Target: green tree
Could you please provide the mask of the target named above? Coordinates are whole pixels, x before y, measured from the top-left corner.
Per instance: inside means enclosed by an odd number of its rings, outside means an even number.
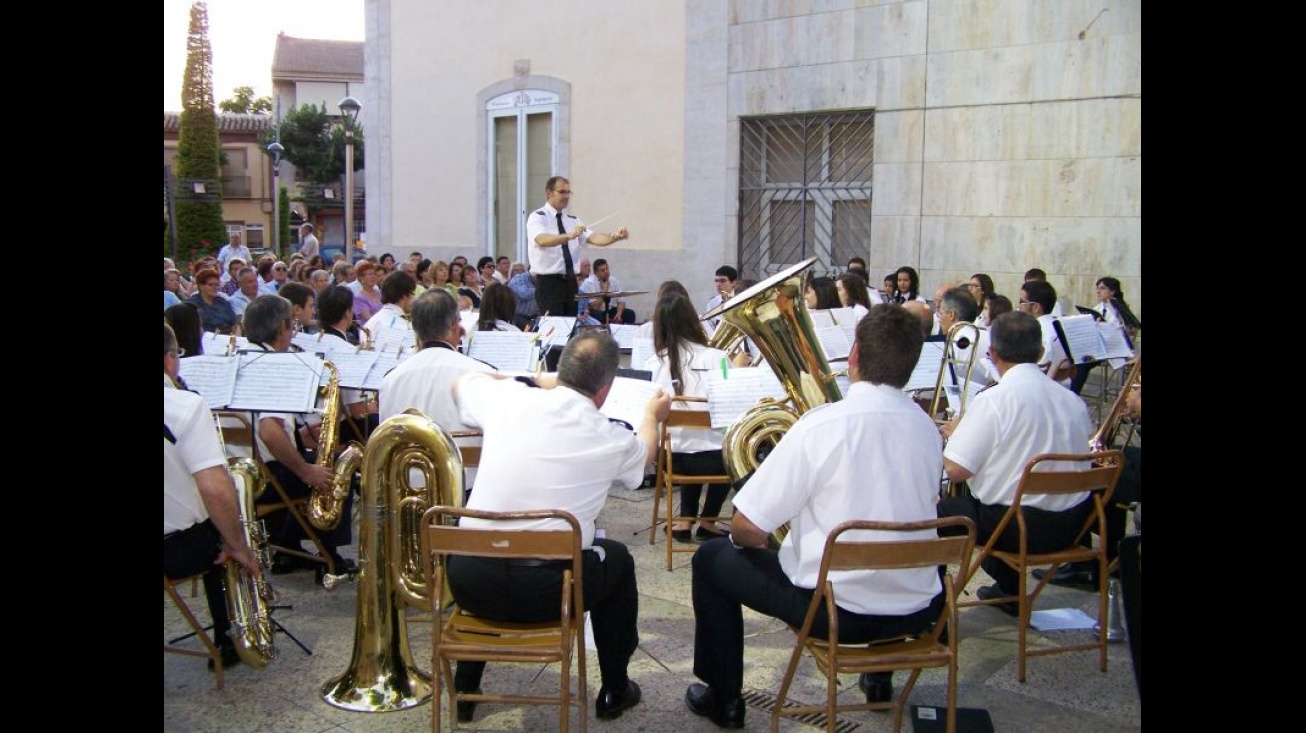
[[[270,129],[264,133],[262,143],[265,147],[276,139],[285,149],[282,157],[296,167],[310,183],[296,200],[303,202],[311,221],[315,219],[315,214],[323,209],[343,207],[343,203],[338,199],[328,200],[322,196],[322,187],[341,182],[345,167],[345,130],[343,121],[328,115],[325,106],[320,107],[314,104],[304,104],[298,108],[290,110],[281,121],[278,129]],[[364,161],[364,141],[362,127],[355,126],[354,131],[354,171],[362,170]],[[361,214],[361,208],[355,208]]]
[[[187,53],[183,91],[183,110],[180,117],[178,146],[174,161],[176,168],[176,208],[179,259],[188,263],[203,248],[203,254],[213,254],[226,242],[227,234],[223,218],[220,170],[220,148],[214,102],[211,61],[212,55],[208,34],[207,5],[198,0],[192,5],[188,32]],[[205,191],[202,195],[194,191],[194,182],[203,182]]]
[[[243,114],[270,114],[272,110],[272,99],[267,96],[255,98],[255,90],[249,86],[238,86],[233,91],[233,96],[219,103],[219,109],[225,112]]]

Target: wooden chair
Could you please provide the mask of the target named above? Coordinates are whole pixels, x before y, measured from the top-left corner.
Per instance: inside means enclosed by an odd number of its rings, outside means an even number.
[[[422,556],[434,609],[453,605],[446,622],[435,624],[432,642],[433,712],[432,731],[441,732],[441,689],[448,686],[451,725],[456,726],[458,701],[559,706],[559,731],[568,732],[571,706],[576,706],[581,733],[587,731],[588,703],[586,676],[581,530],[574,516],[564,511],[491,512],[437,505],[426,512],[422,521]],[[538,623],[501,622],[477,617],[448,602],[445,577],[448,558],[455,555],[488,558],[512,558],[569,561],[571,566],[564,570],[558,620]],[[469,661],[560,664],[560,688],[556,696],[490,694],[455,691],[452,662]],[[497,521],[559,519],[570,525],[568,530],[523,530],[466,528],[452,525],[452,521],[463,516]],[[576,652],[575,671],[579,681],[575,693],[571,691],[572,649]]]
[[[686,484],[732,484],[728,474],[684,474],[673,472],[670,427],[711,428],[710,412],[704,410],[672,409],[661,427],[655,490],[649,544],[655,544],[656,529],[659,523],[664,523],[664,532],[666,543],[666,571],[672,571],[673,553],[691,553],[697,550],[696,545],[677,546],[672,537],[673,523],[678,520],[694,522],[700,520],[720,521],[725,517],[675,517],[675,486]],[[665,497],[665,517],[659,517],[659,507]]]
[[[306,552],[300,546],[288,547],[269,544],[269,550],[325,564],[327,574],[335,574],[344,570],[336,568],[332,556],[305,515],[309,497],[305,496],[297,498],[290,497],[267,467],[259,452],[253,426],[248,413],[242,411],[218,410],[213,413],[225,445],[249,453],[259,466],[266,486],[270,486],[278,498],[271,502],[260,502],[256,504],[256,519],[261,519],[282,509],[286,509],[304,531],[306,538],[310,540],[318,551],[317,555]],[[263,492],[258,491],[256,498]]]
[[[1014,602],[1019,604],[1018,649],[1018,680],[1025,683],[1027,658],[1072,651],[1099,649],[1101,672],[1107,672],[1108,652],[1107,634],[1097,634],[1097,641],[1029,649],[1027,642],[1028,627],[1034,603],[1063,563],[1093,561],[1098,565],[1099,620],[1108,619],[1108,567],[1104,546],[1086,547],[1080,544],[1090,531],[1105,538],[1104,507],[1108,505],[1123,466],[1123,454],[1119,449],[1083,454],[1044,454],[1036,456],[1025,466],[1014,500],[971,565],[966,579],[979,570],[982,560],[991,556],[1005,563],[1019,574],[1019,592],[1015,595],[963,602],[962,607]],[[1034,553],[1028,551],[1027,530],[1023,507],[1026,498],[1043,495],[1064,495],[1090,491],[1093,510],[1069,547],[1054,552]],[[1013,552],[994,549],[995,544],[1011,522],[1016,522],[1019,538],[1019,549]],[[1043,464],[1054,462],[1090,462],[1092,467],[1080,470],[1040,470]],[[1048,567],[1032,591],[1028,590],[1029,571],[1037,567]]]
[[[895,731],[900,730],[905,705],[922,669],[947,667],[947,732],[955,733],[958,626],[957,595],[974,548],[976,528],[968,517],[948,517],[917,522],[850,521],[838,525],[827,538],[814,594],[801,629],[790,628],[798,636],[772,712],[771,731],[778,731],[781,716],[825,713],[829,732],[836,731],[839,711],[893,709]],[[854,645],[840,643],[834,585],[827,576],[833,571],[886,570],[939,567],[955,566],[957,570],[943,574],[944,605],[932,630],[919,636],[895,638]],[[875,703],[838,703],[838,673],[880,673],[911,669],[910,676],[895,700]],[[827,680],[827,699],[823,705],[785,707],[785,700],[804,650],[810,654]],[[813,638],[809,633],[824,600],[828,617],[829,640]],[[881,534],[873,539],[843,537],[847,533],[871,530]],[[939,528],[962,528],[965,534],[943,537],[936,536]],[[927,537],[913,536],[928,531]]]
[[[203,650],[188,648],[166,643],[163,648],[165,652],[188,656],[205,657],[212,661],[217,689],[221,690],[224,684],[222,655],[215,642],[196,617],[175,587],[189,581],[193,583],[203,578],[203,572],[192,576],[170,579],[165,574],[163,582],[165,595],[169,597],[204,648]]]

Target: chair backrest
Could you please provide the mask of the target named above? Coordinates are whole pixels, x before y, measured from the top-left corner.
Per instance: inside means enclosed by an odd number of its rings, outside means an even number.
[[[1091,491],[1103,491],[1099,498],[1105,505],[1113,492],[1123,466],[1124,455],[1119,449],[1081,454],[1043,454],[1036,456],[1027,463],[1022,475],[1013,504],[1020,503],[1024,497],[1034,495],[1060,495]],[[1053,462],[1090,462],[1092,467],[1085,469],[1047,470],[1042,465]]]
[[[818,580],[818,588],[823,586],[830,571],[868,570],[873,569],[903,569],[957,565],[964,568],[969,560],[975,541],[975,528],[973,522],[965,517],[954,516],[914,522],[895,522],[860,520],[844,522],[836,527],[827,537]],[[965,534],[953,536],[937,536],[902,539],[855,539],[841,536],[848,532],[866,530],[901,533],[905,534],[951,527],[963,527]]]
[[[664,425],[666,427],[711,428],[711,413],[706,410],[698,410],[678,409],[672,408],[669,413]]]

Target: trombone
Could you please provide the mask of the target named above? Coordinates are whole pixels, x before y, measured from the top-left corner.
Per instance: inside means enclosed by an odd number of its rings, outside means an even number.
[[[947,333],[943,360],[941,361],[928,413],[937,423],[941,423],[939,417],[940,405],[945,393],[944,389],[945,377],[951,372],[954,382],[960,385],[960,394],[957,405],[953,405],[949,399],[948,411],[958,416],[964,412],[968,396],[968,388],[975,365],[979,357],[979,345],[981,329],[973,323],[963,321],[953,324]]]

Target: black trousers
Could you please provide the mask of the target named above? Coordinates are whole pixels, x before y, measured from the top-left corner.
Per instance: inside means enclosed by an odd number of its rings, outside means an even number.
[[[601,308],[597,310],[591,309],[589,312],[590,316],[601,322],[621,324],[637,324],[637,313],[628,307],[624,310],[620,319],[617,318],[617,309],[614,305],[607,309],[606,314]]]
[[[718,701],[737,698],[742,690],[744,646],[742,610],[743,605],[798,628],[803,624],[814,590],[795,586],[781,568],[777,553],[762,549],[736,549],[726,537],[705,542],[694,555],[692,563],[692,593],[695,621],[694,674],[716,692]],[[838,608],[839,643],[864,643],[876,639],[924,632],[938,617],[945,599],[940,592],[924,610],[902,616],[859,614]],[[815,637],[826,639],[829,632],[824,605],[818,612],[811,631]]]
[[[638,645],[638,593],[634,561],[625,545],[610,539],[594,539],[593,546],[603,550],[603,557],[593,549],[584,552],[583,591],[585,610],[590,611],[603,686],[618,691],[626,689],[628,661]],[[560,565],[530,567],[496,559],[456,556],[449,559],[448,573],[450,588],[459,606],[476,615],[495,620],[519,622],[541,622],[558,618],[563,569]],[[463,693],[478,690],[486,663],[459,661],[455,675],[455,688]]]
[[[699,514],[699,503],[703,485],[698,484],[680,486],[680,509],[678,516],[696,517],[701,516],[713,517],[718,516],[731,487],[729,484],[708,484],[707,497],[703,504],[703,512]],[[709,474],[726,475],[726,471],[721,450],[710,450],[700,452],[672,454],[672,470],[677,473],[705,475]]]
[[[1023,510],[1027,526],[1028,553],[1052,552],[1069,547],[1092,510],[1093,504],[1090,497],[1072,508],[1057,512],[1028,507]],[[988,542],[998,524],[1008,510],[1009,506],[983,504],[976,497],[945,497],[938,503],[938,517],[967,516],[975,523],[977,530],[976,545],[981,546]],[[996,558],[986,557],[980,564],[1005,594],[1016,595],[1019,591],[1019,577],[1015,570]],[[1014,518],[1007,526],[994,546],[999,551],[1019,552],[1019,531]],[[963,533],[954,529],[940,534],[958,534]]]
[[[547,314],[552,316],[575,317],[578,311],[578,302],[574,299],[578,291],[578,284],[574,277],[568,277],[564,275],[538,275],[536,283],[536,301],[538,313],[542,315]]]
[[[229,635],[230,624],[227,612],[223,581],[224,566],[213,564],[221,549],[221,536],[211,520],[205,520],[186,529],[174,532],[164,537],[164,575],[170,579],[182,578],[202,572],[206,599],[213,625],[213,636],[216,643],[223,647],[233,647],[233,642]]]
[[[265,523],[271,544],[287,547],[298,547],[300,542],[307,538],[303,529],[286,509],[267,515]],[[355,492],[351,490],[345,500],[341,521],[335,529],[328,531],[316,531],[329,552],[335,552],[338,547],[352,544],[352,507]],[[271,461],[266,464],[288,496],[293,499],[311,495],[311,489],[299,477],[278,461]],[[259,498],[267,502],[279,501],[280,497],[269,487]]]

